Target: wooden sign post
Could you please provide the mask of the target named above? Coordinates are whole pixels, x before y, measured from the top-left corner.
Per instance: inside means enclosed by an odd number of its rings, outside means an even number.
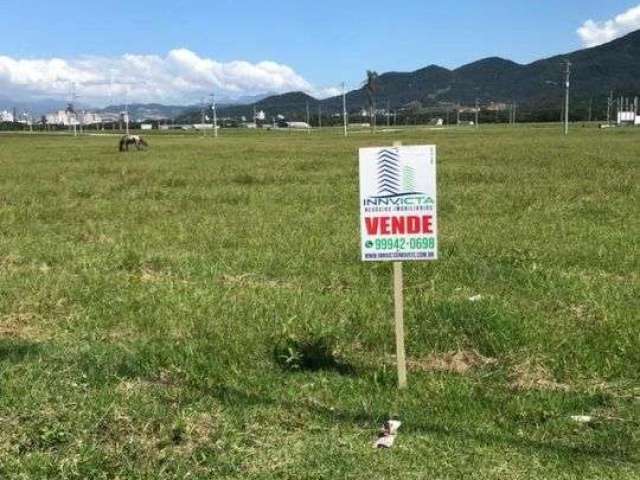
[[[407,375],[406,358],[404,340],[404,305],[403,282],[403,266],[402,262],[394,262],[393,266],[394,278],[394,314],[395,324],[396,346],[396,357],[398,376],[398,386],[401,390],[407,387]]]
[[[396,142],[392,148],[360,148],[361,249],[363,261],[393,261],[394,310],[396,345],[396,358],[398,373],[398,387],[403,390],[407,385],[407,372],[404,333],[403,261],[428,261],[437,259],[436,170],[436,146],[402,146]]]

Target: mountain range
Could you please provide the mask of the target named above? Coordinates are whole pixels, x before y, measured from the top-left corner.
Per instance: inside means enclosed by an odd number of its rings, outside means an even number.
[[[571,62],[572,99],[576,108],[582,108],[593,99],[594,105],[603,105],[609,93],[631,96],[640,95],[640,30],[602,45],[544,59],[525,65],[497,57],[486,58],[452,70],[435,65],[431,65],[412,72],[391,72],[380,74],[377,81],[376,105],[383,109],[388,105],[393,109],[405,107],[413,102],[418,102],[425,107],[451,104],[473,106],[477,100],[483,104],[491,102],[507,103],[516,102],[522,108],[533,110],[538,109],[560,109],[564,92],[566,61]],[[343,98],[339,96],[320,100],[302,92],[292,92],[268,97],[249,105],[236,105],[218,110],[221,116],[251,116],[254,109],[265,112],[268,118],[280,114],[287,116],[301,116],[310,105],[312,116],[317,112],[318,104],[327,113],[341,112]],[[347,103],[351,112],[356,111],[368,106],[366,89],[362,87],[347,93]]]
[[[564,93],[565,70],[567,61],[571,62],[572,113],[589,105],[602,111],[610,91],[616,96],[640,96],[640,29],[606,44],[540,60],[525,65],[497,57],[485,58],[454,69],[432,65],[410,72],[389,72],[378,75],[375,99],[377,107],[383,109],[388,106],[392,109],[430,107],[437,109],[454,105],[473,106],[477,99],[483,106],[492,103],[517,103],[520,110],[556,112],[560,110]],[[259,95],[218,103],[218,116],[252,118],[253,111],[264,111],[267,118],[282,115],[286,117],[303,119],[307,108],[315,118],[320,107],[325,114],[341,113],[342,109],[342,96],[317,99],[303,92],[290,92],[277,95]],[[201,105],[165,105],[157,104],[132,104],[128,106],[131,119],[157,119],[173,118],[178,122],[199,122],[201,118]],[[16,102],[0,95],[0,110],[16,108],[19,112],[30,111],[35,116],[67,107],[65,101],[46,99],[27,102]],[[368,106],[366,87],[362,87],[346,93],[349,112],[359,111]],[[97,111],[116,113],[124,110],[124,105],[113,105]],[[91,108],[76,104],[76,110]],[[554,112],[550,118],[556,118]]]

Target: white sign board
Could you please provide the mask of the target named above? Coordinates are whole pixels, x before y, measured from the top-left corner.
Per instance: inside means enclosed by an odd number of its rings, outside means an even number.
[[[438,256],[437,231],[436,174],[436,147],[432,145],[425,146],[409,146],[359,149],[361,224],[361,245],[363,261],[420,261],[436,260]]]

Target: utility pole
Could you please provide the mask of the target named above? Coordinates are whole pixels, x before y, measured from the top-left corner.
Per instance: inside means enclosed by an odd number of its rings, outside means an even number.
[[[565,74],[565,106],[564,110],[565,115],[564,130],[564,134],[568,136],[569,130],[569,122],[570,88],[570,83],[571,67],[572,65],[568,58],[565,62],[566,67]]]
[[[477,98],[476,97],[475,106],[475,127],[478,128],[479,122],[479,102]]]
[[[203,136],[206,136],[206,129],[205,125],[206,119],[206,115],[205,111],[206,109],[205,105],[206,105],[204,96],[201,99],[201,124],[202,132]]]
[[[78,96],[76,92],[76,84],[72,83],[71,87],[70,104],[70,110],[68,118],[73,126],[74,137],[78,135],[77,126],[77,114],[75,113],[75,109],[74,105],[76,100]]]
[[[129,87],[127,86],[125,93],[125,123],[126,135],[129,135],[129,118],[128,105],[128,101]]]
[[[345,82],[342,83],[343,109],[343,118],[344,132],[344,136],[347,137],[348,135],[348,120],[347,113],[346,92],[346,86]]]
[[[215,94],[211,94],[211,106],[213,118],[213,123],[214,137],[217,138],[218,136],[217,115],[217,108],[215,98]]]
[[[611,111],[613,104],[613,91],[610,91],[609,96],[607,100],[607,124],[611,126]]]
[[[386,117],[386,123],[387,127],[390,127],[390,100],[387,100]]]
[[[318,128],[322,128],[322,106],[319,102],[318,107]]]
[[[590,97],[588,112],[588,122],[590,123],[592,120],[592,111],[593,101],[593,97]]]

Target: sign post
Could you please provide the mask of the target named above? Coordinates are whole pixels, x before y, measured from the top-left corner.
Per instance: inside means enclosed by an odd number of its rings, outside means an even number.
[[[393,266],[394,276],[394,313],[395,323],[396,345],[396,358],[398,374],[398,385],[401,390],[407,387],[406,360],[404,340],[404,317],[403,272],[403,266],[402,262],[394,262]]]
[[[361,220],[361,245],[363,261],[393,261],[394,281],[394,310],[396,341],[396,356],[398,372],[398,386],[402,389],[407,387],[406,362],[404,340],[403,261],[428,261],[437,260],[438,254],[437,234],[436,179],[436,147],[432,145],[403,147],[397,143],[392,147],[362,148],[359,153]]]

